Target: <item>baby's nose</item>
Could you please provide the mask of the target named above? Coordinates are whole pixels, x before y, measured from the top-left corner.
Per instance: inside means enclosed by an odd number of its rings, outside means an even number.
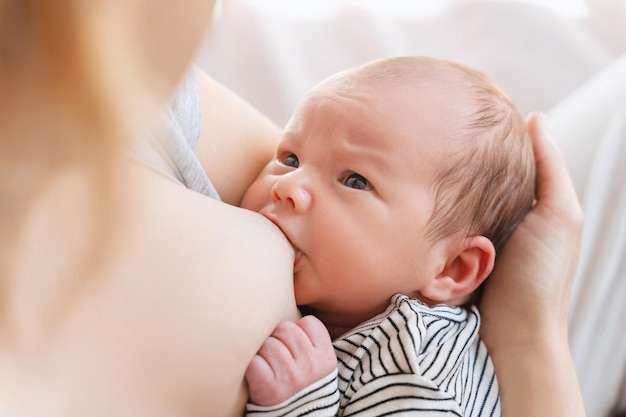
[[[304,213],[310,207],[312,200],[312,195],[310,191],[310,185],[305,177],[301,175],[293,175],[296,173],[291,173],[283,176],[276,181],[271,190],[272,197],[275,202],[282,202],[287,204],[298,214]]]

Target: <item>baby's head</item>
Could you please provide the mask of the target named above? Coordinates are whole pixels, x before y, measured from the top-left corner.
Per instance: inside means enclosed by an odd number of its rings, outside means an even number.
[[[433,210],[428,223],[428,236],[434,242],[448,236],[486,236],[498,254],[508,238],[529,210],[534,201],[535,169],[531,140],[524,120],[507,95],[482,73],[454,62],[425,57],[399,57],[375,62],[363,67],[359,76],[363,82],[396,82],[418,88],[425,83],[432,83],[440,89],[448,88],[454,95],[448,105],[451,113],[445,122],[449,131],[439,138],[447,142],[446,154],[438,168],[433,187],[435,197]],[[476,300],[478,295],[476,291],[471,299]]]
[[[294,270],[297,301],[328,321],[340,316],[347,326],[357,324],[382,310],[392,294],[399,292],[431,304],[439,303],[460,304],[465,303],[491,271],[496,253],[531,206],[534,196],[534,162],[531,143],[524,122],[507,97],[484,76],[472,70],[450,62],[422,57],[401,57],[377,61],[333,76],[316,86],[297,107],[278,146],[275,160],[269,163],[244,197],[243,206],[261,212],[279,226],[298,250]]]
[[[483,235],[490,239],[498,251],[529,209],[534,199],[534,178],[535,172],[532,145],[524,120],[505,93],[482,73],[454,62],[428,57],[410,56],[379,60],[337,75],[337,81],[342,84],[342,77],[350,76],[352,83],[391,89],[404,89],[407,95],[413,94],[415,100],[421,100],[420,91],[426,88],[434,88],[443,93],[446,89],[449,94],[438,97],[441,101],[432,111],[443,111],[442,126],[444,133],[431,139],[442,141],[444,154],[433,185],[436,196],[435,205],[429,227],[429,234],[433,240],[456,233],[463,233],[468,236]],[[397,106],[395,111],[411,113],[411,109]],[[388,105],[394,106],[394,102],[389,100]]]

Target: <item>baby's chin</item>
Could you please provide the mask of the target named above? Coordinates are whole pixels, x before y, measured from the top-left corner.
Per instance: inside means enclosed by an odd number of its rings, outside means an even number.
[[[294,273],[294,288],[295,300],[298,307],[307,308],[311,308],[310,306],[315,304],[318,301],[312,292],[304,284],[304,277],[298,273]]]

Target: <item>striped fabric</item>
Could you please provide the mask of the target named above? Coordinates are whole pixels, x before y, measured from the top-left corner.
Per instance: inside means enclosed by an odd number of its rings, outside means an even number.
[[[250,407],[248,415],[261,416],[403,416],[500,416],[500,405],[494,367],[483,344],[478,337],[480,318],[476,308],[466,309],[441,305],[430,307],[400,294],[393,297],[386,311],[349,332],[334,342],[338,360],[337,388],[341,397],[333,409],[330,405],[335,398],[327,392],[334,382],[334,373],[276,407],[258,407],[254,413]],[[294,403],[306,397],[306,407],[293,408]],[[312,399],[319,398],[319,406]]]

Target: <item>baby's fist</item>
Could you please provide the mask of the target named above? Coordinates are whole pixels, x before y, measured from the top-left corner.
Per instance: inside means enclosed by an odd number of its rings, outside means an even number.
[[[251,403],[262,406],[275,405],[286,400],[303,389],[331,373],[337,367],[337,361],[329,334],[324,325],[315,316],[305,316],[296,323],[286,321],[279,324],[270,337],[266,340],[248,366],[246,373],[246,379],[248,383]]]

